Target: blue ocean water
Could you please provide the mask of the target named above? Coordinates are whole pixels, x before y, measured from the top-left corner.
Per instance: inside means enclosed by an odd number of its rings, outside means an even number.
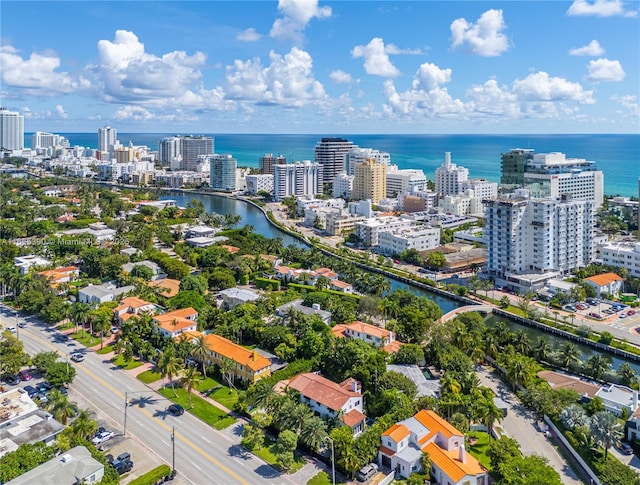
[[[453,163],[469,168],[471,177],[500,182],[500,154],[514,148],[530,148],[540,153],[549,152],[562,152],[571,158],[584,158],[596,162],[597,167],[604,172],[604,186],[606,195],[638,196],[638,181],[640,177],[640,135],[616,135],[612,134],[596,135],[367,135],[328,134],[324,135],[250,134],[206,134],[215,138],[214,144],[215,152],[232,154],[241,166],[257,167],[260,157],[267,153],[286,156],[288,160],[313,160],[313,149],[322,136],[337,136],[348,139],[360,147],[376,149],[390,153],[392,161],[401,168],[418,168],[423,170],[429,179],[433,179],[435,169],[444,162],[444,152],[451,152]],[[118,138],[122,144],[145,145],[157,151],[159,139],[176,134],[149,133],[119,133]],[[74,145],[97,148],[97,130],[93,133],[61,133]],[[25,139],[30,140],[29,134],[25,134]]]

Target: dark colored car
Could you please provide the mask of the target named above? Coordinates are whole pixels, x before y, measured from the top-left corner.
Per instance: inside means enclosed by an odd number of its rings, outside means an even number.
[[[120,461],[131,461],[131,456],[129,452],[124,452],[120,454],[119,454],[116,459]]]
[[[20,378],[16,376],[12,375],[8,375],[4,377],[4,381],[9,385],[15,385],[19,383],[20,382]]]
[[[36,389],[37,388],[39,392],[44,393],[48,392],[52,387],[48,382],[44,381],[42,381],[36,385]]]
[[[622,453],[623,453],[626,455],[632,455],[633,453],[633,449],[629,444],[625,442],[621,442],[620,448]]]
[[[28,395],[31,399],[32,398],[38,394],[39,394],[39,391],[34,387],[30,385],[28,385],[24,387],[25,393],[26,391]]]
[[[21,380],[26,381],[31,380],[32,378],[32,376],[29,370],[21,370],[19,373]]]
[[[133,462],[130,460],[120,460],[116,458],[111,464],[115,470],[119,473],[117,474],[121,475],[128,472],[132,470],[133,466]]]
[[[179,416],[183,414],[184,414],[184,409],[181,405],[177,404],[171,404],[167,409],[167,411],[171,414],[175,416]]]

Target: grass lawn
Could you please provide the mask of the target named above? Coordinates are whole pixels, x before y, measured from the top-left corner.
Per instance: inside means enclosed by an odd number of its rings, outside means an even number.
[[[171,388],[163,388],[159,390],[162,395],[183,406],[185,410],[193,414],[211,426],[219,430],[226,428],[235,422],[235,418],[227,414],[223,411],[194,394],[192,396],[193,409],[189,405],[189,399],[186,390],[179,388],[175,389],[178,397],[176,398]]]
[[[163,464],[155,468],[133,480],[128,485],[147,485],[151,483],[155,483],[158,479],[166,476],[171,473],[171,468],[167,465]]]
[[[254,448],[252,451],[254,454],[261,458],[268,463],[277,467],[275,464],[276,462],[276,457],[274,451],[275,441],[270,439],[269,437],[265,436],[264,445],[260,448]],[[287,473],[292,474],[296,472],[302,468],[306,463],[304,459],[300,456],[294,452],[294,461],[290,469]]]
[[[143,362],[136,360],[131,360],[130,362],[126,362],[123,355],[121,354],[112,359],[112,363],[117,366],[125,370],[129,370],[134,369],[142,365]]]
[[[317,474],[308,481],[306,485],[332,485],[332,479],[331,474],[323,471]],[[348,483],[342,479],[340,475],[336,475],[336,483]]]
[[[75,324],[72,322],[67,322],[65,323],[60,325],[55,328],[58,330],[65,330],[75,328]]]
[[[477,439],[477,442],[473,445],[469,445],[468,452],[475,458],[484,466],[488,469],[491,469],[490,465],[490,461],[486,454],[489,447],[489,437],[488,433],[479,431],[470,431],[468,434],[469,438]]]
[[[113,346],[111,345],[108,345],[103,348],[104,349],[99,349],[95,352],[101,355],[103,355],[113,351]]]
[[[93,337],[86,331],[83,339],[82,332],[78,332],[80,333],[75,333],[69,334],[69,337],[75,340],[79,343],[87,347],[92,347],[100,343],[100,337]]]
[[[158,380],[162,377],[160,373],[149,370],[148,370],[138,374],[137,378],[144,383],[149,384]]]
[[[212,377],[208,377],[202,380],[204,381],[195,388],[200,392],[216,387],[220,387],[211,393],[210,393],[208,397],[218,402],[229,409],[233,409],[238,400],[238,394],[237,390],[228,388],[229,387],[222,384]]]

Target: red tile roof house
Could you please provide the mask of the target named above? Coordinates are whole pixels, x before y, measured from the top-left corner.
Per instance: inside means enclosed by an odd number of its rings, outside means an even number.
[[[464,435],[449,423],[431,410],[421,410],[417,414],[394,425],[382,434],[378,457],[379,465],[394,470],[406,479],[412,474],[422,470],[421,460],[423,453],[428,453],[431,460],[431,483],[454,485],[488,485],[489,481],[488,470],[466,451],[464,443]]]
[[[177,337],[186,332],[192,332],[197,330],[197,322],[198,312],[193,308],[190,307],[185,309],[180,309],[154,316],[153,319],[157,326],[157,331],[163,335],[173,338]]]
[[[327,379],[316,373],[304,373],[296,376],[287,381],[276,384],[277,388],[287,387],[298,391],[300,395],[300,402],[304,403],[311,407],[315,414],[324,419],[332,419],[340,415],[343,423],[351,428],[355,437],[364,430],[366,416],[363,411],[364,399],[362,395],[360,383],[354,379],[350,378],[339,384]]]
[[[396,336],[394,332],[369,324],[359,321],[355,321],[349,324],[337,324],[332,329],[332,333],[337,337],[345,337],[357,339],[373,345],[384,350],[389,353],[398,352],[401,342],[396,341]]]
[[[124,323],[131,317],[140,315],[145,312],[150,313],[156,311],[156,305],[145,300],[135,297],[127,297],[122,300],[119,305],[114,310],[114,315],[120,324]]]
[[[614,273],[606,273],[583,279],[586,283],[595,288],[599,296],[609,294],[616,295],[622,291],[623,283],[623,278]]]

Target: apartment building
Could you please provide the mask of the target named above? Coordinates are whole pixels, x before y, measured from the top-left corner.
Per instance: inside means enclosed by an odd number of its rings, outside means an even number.
[[[180,169],[190,171],[196,171],[200,156],[206,156],[215,153],[214,146],[214,138],[201,135],[195,136],[191,135],[182,137],[181,142],[181,153],[182,159]]]
[[[345,171],[345,159],[346,155],[352,148],[356,147],[351,141],[341,138],[334,138],[324,137],[320,141],[314,148],[314,162],[321,167],[322,183],[331,183],[336,175]]]
[[[520,189],[510,196],[488,202],[487,219],[485,229],[488,239],[488,255],[487,270],[493,277],[517,281],[519,275],[553,273],[565,273],[575,268],[586,266],[592,261],[594,252],[592,242],[594,226],[593,211],[593,202],[584,200],[572,200],[569,195],[558,199],[531,199],[527,190]]]
[[[398,169],[396,165],[391,165],[387,171],[386,176],[386,198],[395,198],[406,193],[412,193],[418,190],[426,190],[427,186],[427,179],[423,170],[415,169]]]
[[[272,194],[274,190],[274,176],[271,174],[256,174],[252,175],[247,175],[245,181],[246,179],[246,190],[247,194],[252,195],[256,195],[260,192],[267,192]]]
[[[308,161],[296,162],[292,164],[277,164],[273,166],[274,182],[274,197],[277,202],[292,195],[299,196],[311,196],[322,193],[322,168],[320,164]]]
[[[378,235],[378,246],[377,251],[382,254],[389,255],[398,255],[407,250],[414,249],[420,252],[425,251],[432,250],[440,246],[440,241],[441,233],[440,228],[422,225],[417,226],[386,231],[387,230],[380,231]]]
[[[459,167],[455,164],[451,163],[451,153],[446,151],[444,164],[435,169],[435,190],[441,198],[447,195],[458,195],[462,189],[462,184],[468,180],[469,176],[469,172],[467,168]]]
[[[259,158],[260,173],[264,175],[273,175],[273,165],[287,165],[286,157],[282,156],[283,155],[275,156],[269,153]]]
[[[381,217],[369,218],[355,223],[355,233],[365,246],[372,247],[378,246],[379,242],[379,234],[384,231],[390,231],[409,228],[413,225],[412,221],[404,218],[392,216],[387,216],[385,217]]]
[[[332,192],[334,197],[339,198],[347,199],[351,198],[355,176],[353,175],[349,175],[346,173],[341,173],[337,175],[333,178]]]
[[[608,243],[602,247],[602,260],[603,264],[626,268],[629,272],[629,275],[635,277],[640,277],[640,242],[617,242],[615,243]]]
[[[352,198],[356,200],[370,200],[374,205],[382,199],[386,198],[386,176],[387,166],[382,164],[377,163],[375,159],[369,159],[364,162],[356,164],[352,193]]]
[[[387,166],[391,166],[391,158],[389,152],[380,152],[379,150],[368,148],[353,147],[346,153],[345,157],[344,170],[347,175],[355,175],[355,168],[358,163],[362,163],[369,159],[374,159],[378,164],[382,164]]]
[[[504,185],[517,185],[522,186],[524,183],[524,174],[527,163],[534,158],[534,149],[528,149],[516,148],[501,154],[501,179],[500,183]]]
[[[227,192],[231,192],[235,191],[237,187],[236,182],[237,160],[230,154],[212,154],[207,157],[209,161],[210,171],[210,186],[213,190]]]

